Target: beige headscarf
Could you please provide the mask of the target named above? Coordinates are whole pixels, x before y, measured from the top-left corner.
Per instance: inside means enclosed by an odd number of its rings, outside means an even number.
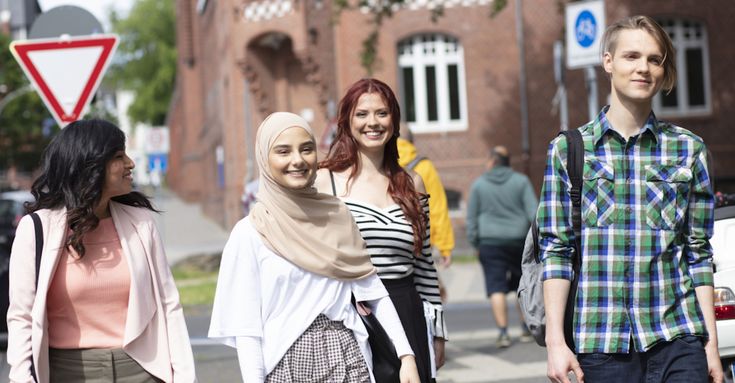
[[[314,139],[313,133],[307,122],[298,115],[285,112],[276,112],[267,117],[260,126],[256,138],[256,159],[260,173],[257,201],[250,214],[250,219],[268,247],[277,254],[301,268],[319,275],[342,280],[362,279],[375,272],[364,242],[348,208],[337,198],[328,194],[320,193],[311,185],[303,189],[295,190],[283,187],[274,180],[268,162],[269,151],[277,138],[283,131],[291,127],[301,127]]]

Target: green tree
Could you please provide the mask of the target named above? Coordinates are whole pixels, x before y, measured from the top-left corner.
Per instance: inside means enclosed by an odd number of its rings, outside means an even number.
[[[176,51],[174,1],[170,0],[136,0],[127,17],[122,19],[113,11],[110,16],[113,31],[120,36],[116,63],[111,66],[109,78],[115,86],[135,92],[135,99],[127,112],[133,123],[141,122],[153,125],[162,125],[165,120],[174,86],[177,55]]]
[[[15,167],[22,171],[31,171],[39,165],[41,154],[57,127],[38,95],[31,88],[20,67],[14,59],[9,48],[10,38],[6,35],[0,33],[0,103],[2,107],[0,111],[0,168],[5,169],[11,167]],[[46,129],[42,128],[46,123]]]

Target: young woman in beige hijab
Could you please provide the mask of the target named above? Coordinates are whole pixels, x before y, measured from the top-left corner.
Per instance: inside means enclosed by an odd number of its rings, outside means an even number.
[[[233,230],[223,253],[209,336],[237,349],[241,372],[244,382],[295,382],[318,381],[343,382],[373,382],[367,332],[351,302],[351,297],[370,306],[393,342],[402,363],[400,374],[402,383],[419,383],[413,354],[393,305],[371,262],[364,243],[350,213],[340,200],[330,195],[318,193],[313,186],[317,163],[315,138],[306,120],[292,113],[278,112],[267,117],[260,126],[256,139],[256,158],[260,173],[257,201],[249,216],[240,221]]]

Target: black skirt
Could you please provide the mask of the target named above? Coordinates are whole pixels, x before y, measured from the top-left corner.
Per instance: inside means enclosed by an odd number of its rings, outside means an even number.
[[[423,303],[415,287],[413,275],[399,279],[381,279],[386,288],[395,307],[411,347],[415,355],[416,363],[420,379],[422,383],[427,383],[431,382],[431,368],[429,346],[427,334],[426,321],[423,308]]]

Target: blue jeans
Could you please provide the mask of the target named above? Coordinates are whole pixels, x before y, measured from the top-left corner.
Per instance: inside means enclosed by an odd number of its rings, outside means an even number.
[[[646,352],[631,352],[627,354],[618,353],[612,354],[598,353],[578,354],[577,358],[584,373],[584,382],[595,383],[599,382],[642,383],[709,383],[707,362],[702,338],[698,336],[687,335],[675,339],[669,342],[663,342],[655,346]]]

